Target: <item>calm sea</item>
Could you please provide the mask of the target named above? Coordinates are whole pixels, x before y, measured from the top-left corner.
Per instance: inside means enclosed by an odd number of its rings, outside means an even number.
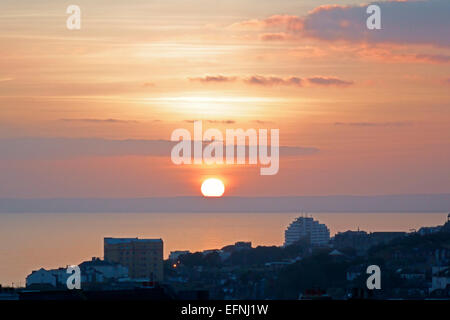
[[[297,213],[266,213],[262,214],[248,213],[201,214],[181,213],[150,213],[132,214],[122,213],[106,214],[102,213],[82,214],[43,214],[39,213],[27,214],[8,214],[0,213],[0,285],[23,285],[27,274],[42,267],[47,268],[63,267],[96,257],[103,257],[103,237],[112,237],[163,238],[165,257],[173,250],[187,250],[196,251],[219,248],[237,241],[250,241],[255,245],[279,245],[283,243],[284,231],[291,221],[301,215]],[[332,235],[338,232],[361,229],[367,231],[408,231],[425,226],[443,225],[447,218],[447,213],[321,213],[311,215],[329,227]]]

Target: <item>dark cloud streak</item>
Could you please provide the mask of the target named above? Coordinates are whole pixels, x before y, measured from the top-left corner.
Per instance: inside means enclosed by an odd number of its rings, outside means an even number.
[[[99,124],[103,123],[108,124],[116,124],[135,123],[139,123],[139,122],[135,120],[131,120],[111,119],[92,119],[88,118],[84,119],[74,119],[66,118],[64,119],[60,119],[60,121],[64,122],[83,123],[92,123]]]
[[[346,122],[335,122],[334,125],[337,126],[359,127],[401,127],[410,126],[414,123],[408,122]]]
[[[143,156],[166,157],[170,158],[171,151],[174,145],[178,143],[167,140],[136,140],[132,139],[124,140],[113,140],[94,138],[87,138],[83,139],[73,138],[18,138],[16,139],[0,139],[0,160],[50,160],[65,159],[83,157],[106,157],[129,156]],[[296,156],[309,155],[319,152],[319,149],[312,147],[284,146],[280,146],[280,156]]]

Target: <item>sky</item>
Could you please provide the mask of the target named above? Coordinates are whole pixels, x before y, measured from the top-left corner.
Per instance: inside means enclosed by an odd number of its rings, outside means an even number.
[[[2,0],[0,4],[0,198],[158,197],[199,195],[201,182],[208,177],[219,177],[226,183],[226,196],[372,195],[384,194],[450,193],[450,4],[449,0],[407,1],[380,1],[382,30],[366,29],[366,4],[360,1],[286,0],[134,0],[124,1],[102,0],[21,0]],[[170,136],[175,129],[185,128],[193,132],[193,120],[202,120],[204,128],[233,129],[279,129],[282,149],[278,175],[261,176],[258,166],[216,165],[174,165],[170,158]],[[71,3],[81,7],[81,30],[68,30],[66,9]]]

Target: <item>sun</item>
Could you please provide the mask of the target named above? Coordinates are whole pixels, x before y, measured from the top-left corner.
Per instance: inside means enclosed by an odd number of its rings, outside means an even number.
[[[207,179],[203,182],[201,187],[201,191],[204,197],[219,197],[223,196],[225,189],[224,183],[220,180],[216,178],[211,178]]]

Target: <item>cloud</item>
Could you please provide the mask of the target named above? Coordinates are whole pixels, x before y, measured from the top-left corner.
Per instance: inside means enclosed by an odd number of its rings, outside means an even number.
[[[426,63],[441,64],[450,63],[450,56],[442,54],[431,54],[409,53],[399,53],[395,51],[391,46],[390,48],[380,45],[375,46],[362,46],[356,49],[356,55],[362,58],[376,60],[384,62],[393,63]]]
[[[134,123],[138,123],[138,121],[134,120],[130,120],[110,119],[60,119],[60,121],[65,122],[87,123],[96,123],[115,124]]]
[[[251,85],[271,87],[272,86],[282,86],[303,87],[304,85],[313,86],[328,86],[347,87],[352,85],[355,83],[352,81],[348,81],[336,78],[337,77],[322,76],[318,76],[307,78],[301,78],[297,76],[282,77],[274,76],[253,75],[248,77],[240,78],[236,76],[232,77],[218,76],[210,76],[203,78],[190,78],[191,81],[210,82],[223,83],[221,82],[235,81],[240,80],[247,84]]]
[[[333,77],[324,77],[320,76],[307,78],[303,79],[298,77],[294,77],[294,76],[286,78],[274,77],[257,76],[253,76],[244,80],[248,84],[264,86],[290,86],[301,87],[306,84],[309,86],[331,86],[346,87],[355,84],[351,81],[347,81],[343,80]]]
[[[254,85],[267,86],[274,86],[278,85],[289,86],[294,86],[301,87],[302,85],[302,79],[295,77],[284,78],[276,77],[254,76],[252,76],[244,80],[246,83]]]
[[[215,76],[209,76],[193,78],[189,78],[190,81],[195,81],[205,83],[217,83],[234,82],[236,79],[236,77],[229,77],[221,75],[217,75]]]
[[[18,138],[16,139],[0,139],[0,160],[26,160],[55,159],[65,159],[83,157],[107,157],[130,156],[143,156],[166,157],[170,158],[172,147],[178,143],[166,140],[115,140],[92,138],[78,139],[80,138]],[[319,152],[319,149],[312,147],[284,146],[280,146],[280,156],[292,156],[309,155]]]
[[[234,124],[238,121],[232,120],[201,120],[208,123],[223,124]],[[273,121],[261,120],[255,119],[257,120],[251,120],[250,122],[262,125],[270,124],[274,124],[274,122]],[[184,120],[184,122],[189,123],[193,123],[196,121],[200,121],[198,120]]]
[[[361,127],[400,127],[409,126],[413,124],[410,122],[346,122],[335,122],[334,125],[337,126]]]
[[[312,84],[313,84],[321,86],[331,86],[346,87],[351,85],[354,83],[351,81],[345,81],[337,78],[327,77],[314,77],[306,79]]]
[[[40,159],[61,159],[77,157],[130,156],[128,155],[151,156],[161,156],[170,155],[170,149],[173,142],[161,140],[114,140],[91,138],[82,139],[74,138],[20,138],[16,139],[0,139],[0,159],[21,159],[25,160]]]
[[[208,123],[212,123],[227,124],[234,124],[237,122],[233,120],[207,120]]]
[[[269,29],[280,28],[287,31],[294,32],[302,29],[303,25],[303,20],[297,16],[289,15],[274,15],[264,19],[256,19],[248,20],[236,23],[230,26],[231,28],[244,30],[251,29]]]
[[[275,123],[274,121],[262,120],[252,120],[251,122],[258,124],[265,125],[269,124],[273,124]]]
[[[221,124],[234,124],[237,122],[234,120],[200,120],[208,123]],[[194,123],[196,121],[201,121],[199,120],[184,120],[184,122],[190,123]]]
[[[283,32],[278,32],[280,33],[264,33],[259,36],[259,38],[263,41],[283,41],[288,39],[289,38],[288,34],[287,34]]]
[[[328,41],[343,40],[353,42],[384,43],[411,44],[427,44],[437,46],[450,46],[450,39],[449,35],[450,25],[449,13],[450,9],[450,0],[429,0],[427,1],[390,1],[375,3],[381,8],[381,30],[369,30],[366,26],[366,20],[369,15],[365,12],[368,5],[352,6],[327,5],[316,8],[304,18],[303,35],[310,37]]]
[[[450,47],[450,41],[449,33],[450,27],[449,13],[450,9],[450,0],[401,0],[396,1],[386,1],[373,3],[381,8],[381,30],[369,30],[366,25],[366,21],[369,15],[365,12],[369,4],[359,5],[322,5],[309,12],[306,16],[301,17],[290,15],[276,15],[263,19],[248,20],[236,23],[231,26],[240,30],[255,30],[272,31],[264,33],[259,36],[262,41],[279,41],[294,38],[312,38],[325,41],[345,41],[353,43],[366,43],[373,44],[390,43],[411,45],[424,44],[440,47]]]
[[[416,54],[415,57],[417,60],[422,61],[420,60],[424,61],[436,63],[449,63],[450,61],[450,56],[448,55],[441,55],[423,54]]]

